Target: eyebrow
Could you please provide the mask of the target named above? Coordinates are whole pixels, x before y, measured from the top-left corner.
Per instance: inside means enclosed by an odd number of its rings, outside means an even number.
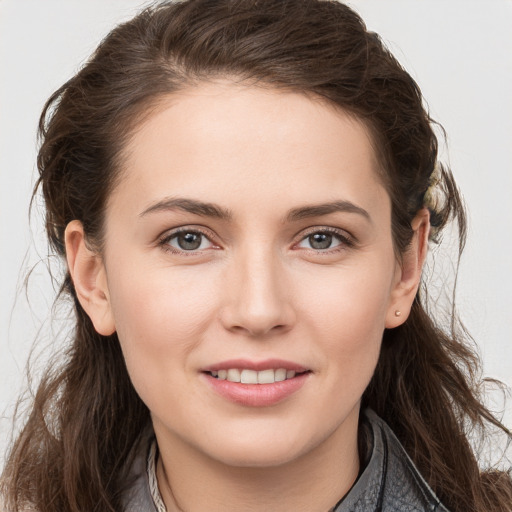
[[[224,220],[228,220],[232,218],[232,213],[228,210],[216,205],[212,203],[204,202],[191,199],[181,198],[166,198],[151,205],[140,214],[139,217],[143,217],[151,213],[174,210],[178,210],[202,216],[216,218]]]
[[[363,208],[349,201],[343,200],[339,200],[331,202],[320,204],[301,207],[293,209],[287,214],[286,219],[288,221],[295,221],[308,218],[327,215],[332,213],[341,212],[358,214],[362,216],[372,224],[372,220],[370,214]]]
[[[232,212],[215,204],[186,198],[166,198],[151,205],[138,216],[143,217],[151,213],[167,211],[178,210],[206,217],[211,217],[223,220],[231,220],[233,216]],[[307,205],[290,210],[285,217],[285,222],[292,222],[308,218],[322,216],[338,212],[352,213],[361,215],[371,223],[372,221],[369,213],[364,209],[349,201],[343,200],[339,200],[331,202],[313,205]]]

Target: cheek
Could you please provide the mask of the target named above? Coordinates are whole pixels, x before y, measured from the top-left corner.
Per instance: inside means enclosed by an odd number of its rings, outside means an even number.
[[[330,270],[322,275],[318,273],[311,278],[300,290],[296,289],[296,296],[300,296],[303,303],[304,314],[309,316],[313,321],[316,317],[323,328],[333,335],[351,332],[355,333],[361,331],[383,330],[390,297],[393,274],[390,269],[392,265],[378,264],[372,266],[364,266],[359,272],[357,268],[350,267]]]
[[[158,268],[136,273],[120,269],[109,283],[110,298],[117,330],[119,335],[126,339],[144,338],[145,344],[149,344],[156,348],[169,348],[170,341],[187,343],[190,337],[200,331],[205,321],[211,317],[214,303],[215,287],[211,280],[196,271],[184,272],[169,268]]]
[[[215,316],[215,287],[211,279],[205,279],[196,272],[182,273],[160,268],[134,273],[128,268],[119,267],[109,281],[110,299],[118,336],[129,373],[136,389],[145,402],[154,389],[161,388],[162,383],[171,383],[178,374],[177,370],[186,368],[189,360],[188,356],[201,341],[207,326]]]
[[[309,337],[316,340],[316,345],[324,356],[331,360],[327,366],[334,378],[343,379],[345,386],[358,385],[360,378],[364,381],[370,378],[378,359],[391,289],[392,272],[387,270],[394,266],[380,263],[372,266],[364,266],[360,272],[357,268],[341,268],[321,275],[317,274],[305,288],[300,291],[296,289],[295,294],[302,303],[300,315],[307,326]]]

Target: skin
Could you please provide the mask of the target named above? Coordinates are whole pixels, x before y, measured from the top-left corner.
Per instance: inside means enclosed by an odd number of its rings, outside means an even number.
[[[105,247],[100,255],[87,248],[81,224],[73,220],[66,232],[68,263],[79,299],[101,335],[117,331],[132,382],[151,413],[160,453],[157,472],[160,489],[168,510],[196,511],[235,510],[297,510],[326,512],[348,491],[358,475],[357,430],[361,396],[371,378],[377,362],[383,331],[405,322],[417,289],[427,246],[428,213],[422,210],[413,222],[414,235],[411,247],[398,263],[392,243],[390,199],[378,176],[379,167],[368,131],[362,123],[338,109],[304,95],[218,82],[196,87],[166,98],[135,132],[126,149],[123,177],[108,201],[105,223]],[[275,357],[300,364],[310,371],[304,386],[285,400],[268,407],[250,407],[227,400],[206,384],[201,368],[236,357],[257,361]],[[225,214],[220,217],[168,205],[177,198],[212,203]],[[172,235],[177,228],[204,233],[199,250],[184,251]],[[333,233],[330,249],[312,247],[310,234]],[[308,210],[304,207],[344,202],[340,211]]]

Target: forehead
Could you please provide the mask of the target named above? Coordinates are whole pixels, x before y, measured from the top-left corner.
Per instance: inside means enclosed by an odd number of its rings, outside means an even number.
[[[302,94],[221,82],[200,85],[166,97],[145,118],[126,145],[120,179],[111,199],[113,203],[117,195],[131,193],[134,205],[163,195],[206,196],[210,202],[235,202],[237,196],[265,196],[267,204],[283,204],[296,198],[302,202],[308,197],[310,202],[338,199],[340,195],[358,195],[369,204],[381,193],[380,170],[369,131],[365,125],[353,116],[321,100]]]

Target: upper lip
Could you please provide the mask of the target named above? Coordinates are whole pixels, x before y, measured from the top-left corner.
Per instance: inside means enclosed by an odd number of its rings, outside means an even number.
[[[270,369],[278,369],[282,368],[288,370],[292,370],[298,373],[307,371],[308,369],[297,363],[290,361],[279,359],[269,359],[258,361],[253,361],[245,359],[232,359],[212,364],[203,368],[202,371],[207,372],[232,369],[247,369],[256,371],[260,371]]]

